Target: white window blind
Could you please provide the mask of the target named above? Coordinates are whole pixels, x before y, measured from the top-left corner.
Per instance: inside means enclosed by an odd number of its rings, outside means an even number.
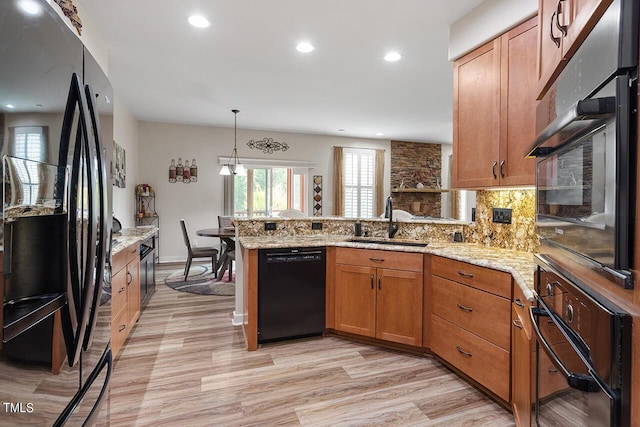
[[[375,158],[375,150],[344,148],[344,180],[345,186],[344,193],[345,201],[344,205],[345,209],[344,213],[345,217],[356,218],[368,218],[373,216],[374,206]]]
[[[44,139],[43,131],[41,127],[19,127],[15,129],[13,149],[13,155],[16,157],[36,161],[43,161],[44,155],[43,151]],[[36,164],[28,162],[16,162],[15,164],[17,173],[21,183],[23,197],[22,204],[36,204],[39,185],[39,179],[38,168]]]

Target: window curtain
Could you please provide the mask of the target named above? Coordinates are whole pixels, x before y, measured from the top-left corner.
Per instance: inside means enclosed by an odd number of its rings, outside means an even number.
[[[333,215],[338,216],[344,216],[344,160],[343,147],[334,147],[333,159],[334,163],[333,178]]]
[[[379,216],[383,213],[384,209],[384,167],[385,161],[384,157],[385,149],[377,149],[375,156],[375,215]]]

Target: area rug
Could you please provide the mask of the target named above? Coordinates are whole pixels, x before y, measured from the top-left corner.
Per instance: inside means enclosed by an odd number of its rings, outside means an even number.
[[[235,282],[234,284],[235,274],[230,280],[227,272],[221,281],[216,281],[212,271],[211,266],[201,265],[192,265],[190,269],[186,282],[184,279],[184,268],[173,272],[165,278],[165,284],[171,288],[178,291],[206,295],[231,296],[235,295]]]

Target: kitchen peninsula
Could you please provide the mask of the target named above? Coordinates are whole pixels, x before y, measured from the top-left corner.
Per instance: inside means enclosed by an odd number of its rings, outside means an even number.
[[[239,241],[242,249],[243,287],[243,328],[248,350],[258,350],[259,334],[258,309],[260,296],[258,290],[258,253],[265,249],[326,247],[325,334],[387,346],[406,351],[437,355],[440,360],[506,405],[511,399],[511,302],[526,305],[533,299],[534,259],[531,253],[483,246],[478,244],[453,242],[453,232],[469,233],[469,224],[459,221],[437,220],[407,220],[400,223],[399,237],[394,239],[384,238],[389,221],[381,219],[361,220],[363,230],[368,230],[368,237],[354,237],[354,220],[336,218],[237,220]]]

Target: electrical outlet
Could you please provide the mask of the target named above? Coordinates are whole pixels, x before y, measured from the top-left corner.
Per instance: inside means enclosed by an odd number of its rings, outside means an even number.
[[[311,227],[312,230],[322,230],[322,223],[320,222],[312,222]]]
[[[498,223],[511,224],[512,210],[508,208],[493,208],[492,211],[493,222]]]
[[[276,230],[276,223],[272,222],[265,222],[264,225],[264,230],[267,231],[272,231]]]

